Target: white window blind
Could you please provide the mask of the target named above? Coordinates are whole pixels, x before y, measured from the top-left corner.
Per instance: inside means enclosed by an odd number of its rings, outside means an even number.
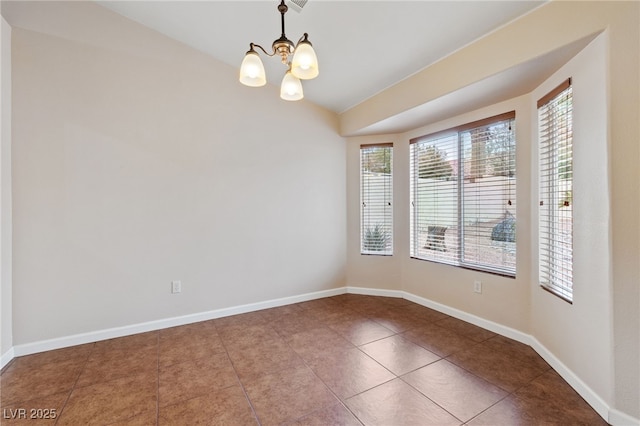
[[[539,151],[539,182],[540,194],[539,227],[539,276],[541,286],[570,303],[573,299],[572,256],[573,219],[572,180],[573,157],[572,152],[572,93],[571,80],[569,79],[538,101]]]
[[[393,192],[392,185],[393,143],[371,145],[361,145],[360,150],[361,174],[361,254],[376,255],[393,255],[393,209],[392,200]]]
[[[411,212],[411,256],[418,258],[453,264],[457,263],[459,256],[458,234],[455,230],[458,224],[458,169],[456,160],[458,156],[458,137],[456,133],[426,139],[410,145],[410,166],[412,205]]]
[[[411,219],[410,248],[412,257],[514,276],[516,269],[515,255],[516,191],[515,155],[515,113],[511,112],[468,124],[431,136],[420,137],[411,141]]]

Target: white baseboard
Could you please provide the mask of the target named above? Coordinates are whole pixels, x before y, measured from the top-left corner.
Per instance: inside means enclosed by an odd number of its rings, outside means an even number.
[[[408,300],[421,305],[438,311],[470,323],[525,344],[530,345],[530,335],[524,333],[509,327],[485,319],[455,308],[450,307],[428,299],[407,292],[403,292],[403,297]]]
[[[372,288],[349,286],[345,287],[346,293],[355,294],[375,296],[391,297],[396,298],[404,298],[405,292],[397,290],[376,289]]]
[[[609,416],[610,408],[606,402],[601,398],[572,371],[556,357],[543,345],[534,337],[530,335],[530,341],[529,345],[584,399],[603,419],[608,420]]]
[[[173,327],[203,321],[234,315],[256,311],[301,302],[342,294],[346,293],[346,287],[333,289],[253,303],[198,313],[124,326],[67,336],[14,346],[11,350],[11,354],[8,358],[7,363],[15,356],[21,356],[104,340]]]
[[[11,347],[9,350],[0,356],[0,370],[6,366],[15,356],[14,347]]]
[[[376,296],[402,298],[468,322],[530,346],[558,372],[594,409],[602,417],[614,426],[640,426],[640,420],[612,408],[534,337],[530,335],[500,324],[404,291],[377,289],[353,286],[338,288],[237,306],[125,326],[91,332],[14,346],[0,357],[0,368],[6,366],[14,357],[26,355],[140,333],[255,311],[347,293]]]

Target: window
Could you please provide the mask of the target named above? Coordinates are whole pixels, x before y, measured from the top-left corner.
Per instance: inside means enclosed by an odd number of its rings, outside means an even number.
[[[411,189],[411,240],[410,255],[415,258],[439,262],[511,276],[516,276],[516,225],[515,111],[468,124],[433,135],[425,136],[411,140],[410,161]]]
[[[393,255],[393,226],[392,203],[392,157],[393,143],[371,145],[361,145],[360,150],[361,174],[361,254],[378,255]]]
[[[540,284],[546,289],[569,302],[572,302],[572,256],[573,222],[572,181],[573,177],[572,144],[572,93],[571,80],[569,79],[538,101],[539,153],[539,180],[540,196],[539,227],[539,272]]]

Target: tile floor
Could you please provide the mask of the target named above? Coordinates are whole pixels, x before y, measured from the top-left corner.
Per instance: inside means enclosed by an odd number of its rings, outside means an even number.
[[[1,424],[116,425],[280,425],[517,425],[591,425],[606,424],[574,390],[529,347],[441,313],[401,299],[347,294],[147,333],[16,358],[5,368],[0,377]]]

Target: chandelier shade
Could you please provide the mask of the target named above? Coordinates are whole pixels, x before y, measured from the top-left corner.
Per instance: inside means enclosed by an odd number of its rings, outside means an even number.
[[[286,73],[282,81],[281,86],[281,90],[280,97],[284,100],[291,101],[295,101],[299,100],[303,98],[303,90],[301,82],[297,77],[293,75],[289,69]]]
[[[292,62],[292,74],[301,79],[307,80],[317,77],[319,73],[317,57],[311,44],[307,39],[307,34],[305,33],[304,38],[298,45],[294,51]]]
[[[281,15],[281,25],[282,31],[281,36],[272,43],[273,52],[269,53],[262,46],[250,42],[250,49],[246,53],[241,65],[239,75],[240,83],[252,87],[259,87],[266,84],[266,75],[264,67],[256,48],[262,51],[267,56],[280,56],[282,63],[288,67],[281,85],[280,95],[282,99],[290,101],[299,100],[303,98],[301,79],[306,80],[312,79],[318,76],[319,72],[317,57],[306,32],[295,45],[285,36],[285,14],[288,8],[284,0],[281,0],[278,9]]]
[[[266,75],[263,63],[255,50],[251,49],[245,56],[242,62],[240,70],[240,75],[239,79],[242,84],[252,87],[258,87],[266,85]]]

